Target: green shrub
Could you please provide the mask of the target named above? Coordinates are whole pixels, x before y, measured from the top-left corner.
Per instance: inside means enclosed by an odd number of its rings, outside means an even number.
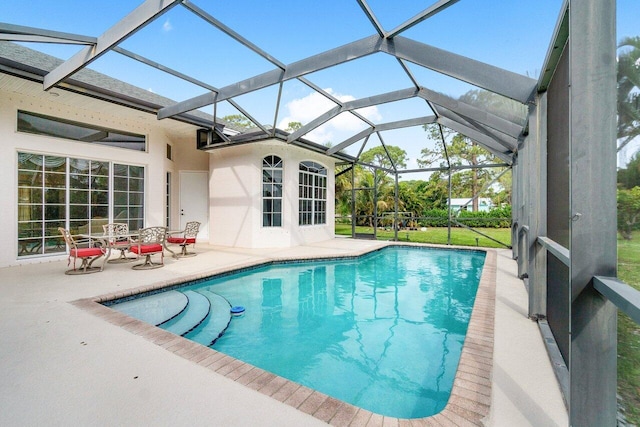
[[[492,228],[509,228],[511,225],[511,206],[496,208],[487,212],[481,211],[477,212],[465,211],[460,211],[456,218],[459,222],[467,226],[475,228],[477,227]]]
[[[418,224],[422,227],[446,227],[448,223],[449,215],[447,209],[432,209],[428,210],[425,210],[420,218],[419,217]]]
[[[511,206],[504,207],[496,208],[488,212],[481,212],[461,211],[457,215],[454,212],[451,218],[469,227],[476,228],[511,228]],[[422,212],[421,216],[417,217],[412,221],[401,215],[399,219],[402,228],[411,227],[447,227],[448,223],[449,215],[448,209],[430,209]],[[378,227],[389,228],[393,228],[393,215],[381,216],[378,223]],[[366,225],[364,221],[359,221],[357,225]],[[346,223],[339,220],[336,221],[339,223]],[[456,227],[456,223],[452,223],[452,226]]]

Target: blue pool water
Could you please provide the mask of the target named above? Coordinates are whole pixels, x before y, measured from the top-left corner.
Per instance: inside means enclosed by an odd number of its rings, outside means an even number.
[[[213,348],[241,360],[346,402],[379,414],[401,418],[419,418],[439,413],[448,401],[473,305],[485,257],[483,252],[425,248],[391,247],[354,259],[278,264],[202,281],[177,290],[225,297],[232,306],[245,306],[244,316],[232,318],[223,335],[214,342]],[[199,334],[197,328],[185,336]],[[135,305],[135,300],[123,304]]]

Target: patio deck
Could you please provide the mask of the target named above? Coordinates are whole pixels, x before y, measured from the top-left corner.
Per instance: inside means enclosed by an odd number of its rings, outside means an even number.
[[[0,425],[11,426],[34,425],[172,425],[201,424],[239,426],[297,426],[326,425],[323,421],[231,379],[101,318],[71,302],[101,295],[125,292],[131,289],[174,281],[186,276],[203,276],[215,272],[275,258],[348,255],[382,246],[387,243],[339,238],[324,242],[297,248],[251,250],[197,245],[198,257],[175,260],[167,257],[165,268],[143,272],[133,271],[128,265],[107,265],[104,272],[85,276],[65,276],[66,262],[60,261],[0,269],[0,374],[3,379],[0,388]],[[494,426],[567,426],[566,410],[537,326],[526,317],[526,293],[523,283],[516,278],[516,265],[509,250],[497,250],[494,346],[491,385],[491,408],[484,424]],[[367,425],[393,425],[396,420],[373,416]],[[440,418],[444,426],[448,420]]]

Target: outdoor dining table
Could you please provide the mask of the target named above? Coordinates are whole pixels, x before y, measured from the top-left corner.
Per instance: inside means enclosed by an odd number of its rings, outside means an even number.
[[[91,243],[89,243],[90,247],[96,246],[94,242],[98,242],[100,246],[101,246],[107,249],[107,253],[105,255],[105,259],[109,260],[111,254],[111,250],[116,246],[114,241],[110,241],[115,236],[111,236],[102,234],[81,233],[76,236],[87,240]],[[120,235],[117,237],[130,237],[130,235]]]
[[[132,232],[128,233],[110,233],[102,234],[102,238],[101,240],[109,250],[109,255],[107,255],[108,263],[121,263],[130,262],[136,260],[137,256],[134,258],[130,258],[125,255],[125,251],[129,249],[134,244],[135,240],[138,236],[138,232]],[[113,249],[120,250],[120,257],[113,259],[109,259],[110,251]],[[97,235],[93,238],[99,238]]]

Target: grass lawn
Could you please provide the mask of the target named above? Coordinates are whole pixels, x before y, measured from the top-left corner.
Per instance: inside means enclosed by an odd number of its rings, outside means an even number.
[[[398,240],[422,243],[447,244],[448,232],[447,227],[428,227],[426,231],[416,230],[404,230],[398,231]],[[500,248],[506,247],[468,229],[451,227],[451,244],[465,246],[478,246]],[[477,228],[477,230],[486,235],[507,245],[511,245],[511,233],[510,229],[494,228]],[[351,236],[351,225],[347,224],[336,224],[335,229],[335,234]],[[380,228],[377,231],[377,236],[379,240],[392,240],[394,237],[394,230],[386,231]],[[369,234],[373,234],[373,227],[368,227],[356,226],[356,233]]]
[[[618,319],[618,391],[622,398],[626,411],[627,421],[631,424],[640,425],[640,326],[631,320],[626,314],[619,312]],[[640,290],[640,232],[635,232],[632,241],[618,239],[618,277],[628,284]]]
[[[626,314],[619,312],[618,319],[618,390],[626,410],[626,420],[633,425],[640,425],[640,326],[631,320]],[[618,277],[628,284],[640,290],[640,232],[636,232],[632,241],[618,239]],[[407,231],[403,230],[398,232],[398,240],[424,243],[447,244],[447,228],[435,228],[429,227],[426,231],[414,230]],[[451,241],[452,245],[495,247],[502,248],[504,246],[471,231],[466,229],[458,228],[451,228]],[[500,229],[489,228],[477,230],[507,245],[511,245],[511,234],[510,229]],[[351,236],[351,225],[336,224],[336,234]],[[389,231],[378,229],[377,236],[379,240],[391,240],[394,236],[393,230]],[[356,233],[373,234],[373,228],[357,226]]]

